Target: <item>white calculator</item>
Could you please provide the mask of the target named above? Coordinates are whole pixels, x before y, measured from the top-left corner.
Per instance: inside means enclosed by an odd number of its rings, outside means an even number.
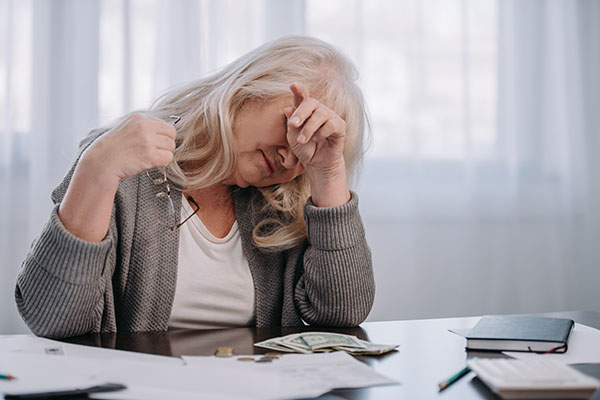
[[[504,399],[588,399],[600,386],[600,381],[584,374],[569,366],[554,360],[547,359],[531,360],[525,360],[498,358],[477,358],[466,361],[469,368],[494,392]]]

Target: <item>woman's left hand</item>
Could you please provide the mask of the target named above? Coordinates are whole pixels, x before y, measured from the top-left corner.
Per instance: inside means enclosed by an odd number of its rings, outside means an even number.
[[[303,84],[295,83],[290,88],[294,96],[294,107],[288,107],[284,111],[288,119],[287,126],[287,140],[291,149],[305,169],[311,186],[311,194],[313,203],[320,207],[332,207],[344,204],[351,198],[346,181],[345,163],[343,153],[346,130],[346,123],[338,114],[310,96],[308,89]]]

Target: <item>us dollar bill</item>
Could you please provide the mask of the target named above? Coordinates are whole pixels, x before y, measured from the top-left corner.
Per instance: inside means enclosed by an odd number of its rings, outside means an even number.
[[[319,349],[341,347],[359,349],[365,349],[366,347],[359,339],[354,336],[327,332],[309,332],[301,334],[301,337],[312,351]]]
[[[400,346],[396,345],[376,344],[360,339],[355,336],[329,332],[306,332],[291,334],[286,336],[269,339],[255,344],[255,346],[272,350],[284,352],[294,352],[308,354],[308,353],[338,351],[344,351],[354,355],[377,355],[386,353],[395,349]]]
[[[284,352],[296,352],[296,350],[282,345],[278,343],[277,338],[273,339],[270,339],[257,343],[254,344],[254,346],[264,348],[270,350],[272,350]]]
[[[375,344],[359,339],[357,339],[365,345],[365,349],[359,349],[348,347],[343,346],[339,346],[334,349],[338,350],[345,351],[352,355],[378,355],[386,353],[394,350],[400,346],[398,345]]]

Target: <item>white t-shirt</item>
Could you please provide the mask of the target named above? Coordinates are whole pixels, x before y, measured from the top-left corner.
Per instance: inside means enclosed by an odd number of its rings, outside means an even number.
[[[169,322],[169,328],[185,328],[198,329],[236,327],[253,325],[255,320],[255,296],[253,282],[247,260],[242,250],[241,237],[236,220],[226,237],[218,238],[211,234],[196,214],[180,228],[179,257],[176,292]],[[182,214],[184,218],[194,212],[187,200],[182,196]]]

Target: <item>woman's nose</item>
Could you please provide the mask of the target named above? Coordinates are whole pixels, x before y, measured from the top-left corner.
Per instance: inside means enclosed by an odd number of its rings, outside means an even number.
[[[285,146],[286,147],[280,147],[277,151],[279,155],[281,164],[285,169],[290,169],[294,168],[298,164],[298,160],[294,153],[293,153],[289,147]]]

